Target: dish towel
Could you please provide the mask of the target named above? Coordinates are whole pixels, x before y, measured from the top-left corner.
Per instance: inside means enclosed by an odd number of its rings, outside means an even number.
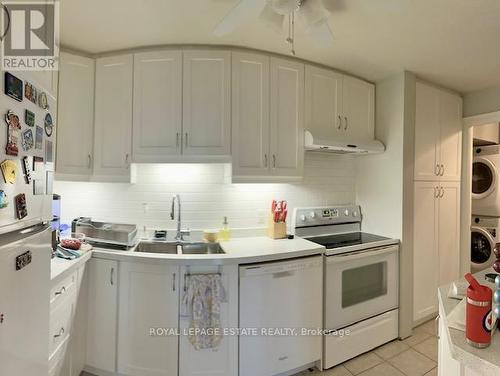
[[[223,337],[221,332],[220,321],[220,304],[226,301],[226,293],[222,283],[221,275],[217,274],[200,274],[188,276],[181,306],[183,316],[190,318],[189,333],[188,337],[190,342],[196,350],[216,348],[220,343]]]

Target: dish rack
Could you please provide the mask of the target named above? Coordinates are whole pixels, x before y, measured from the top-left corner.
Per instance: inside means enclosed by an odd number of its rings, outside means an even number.
[[[72,220],[72,233],[84,233],[86,241],[94,245],[98,244],[104,246],[129,248],[135,246],[137,243],[137,225],[92,221],[91,217],[80,217]]]

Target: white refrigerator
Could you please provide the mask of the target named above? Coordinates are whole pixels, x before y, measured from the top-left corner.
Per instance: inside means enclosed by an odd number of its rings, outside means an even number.
[[[53,73],[7,72],[2,70],[0,75],[2,92],[0,96],[0,279],[0,376],[33,376],[48,375],[49,315],[50,267],[51,251],[51,222],[52,182],[54,171],[57,108],[56,98],[44,86],[45,78]]]

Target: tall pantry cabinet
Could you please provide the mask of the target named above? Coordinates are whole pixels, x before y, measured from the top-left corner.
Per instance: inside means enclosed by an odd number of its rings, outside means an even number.
[[[460,252],[460,190],[462,134],[462,100],[460,96],[445,90],[417,81],[416,86],[415,150],[414,169],[414,227],[413,242],[414,264],[414,309],[413,318],[415,325],[438,312],[437,287],[459,278]]]

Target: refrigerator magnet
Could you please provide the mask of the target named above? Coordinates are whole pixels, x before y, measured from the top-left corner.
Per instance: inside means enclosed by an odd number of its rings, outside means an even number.
[[[38,99],[37,90],[34,85],[26,81],[25,83],[24,90],[24,96],[33,103],[36,104]]]
[[[36,126],[35,139],[35,148],[38,149],[42,149],[43,135],[44,132],[42,128],[38,126]]]
[[[4,179],[5,183],[7,183],[14,184],[16,180],[16,176],[17,164],[15,161],[7,159],[0,164],[0,168],[2,172]]]
[[[8,206],[7,196],[3,190],[0,190],[0,209],[4,208]]]
[[[53,162],[53,143],[51,142],[52,141],[46,140],[45,145],[45,159],[46,163],[49,163]]]
[[[23,81],[15,76],[8,72],[5,72],[4,87],[4,91],[6,95],[20,102],[23,100]]]
[[[30,184],[32,180],[31,172],[30,161],[28,156],[26,156],[22,158],[22,164],[23,172],[26,184]]]
[[[19,132],[21,128],[19,117],[10,109],[5,116],[5,120],[8,128],[7,132],[7,136],[6,155],[18,156],[18,149],[17,144],[19,136]]]
[[[22,193],[15,196],[15,198],[16,214],[18,219],[22,219],[26,217],[28,214],[26,197],[24,193]]]
[[[30,127],[34,127],[35,123],[35,113],[27,109],[25,111],[25,123]]]
[[[26,130],[22,132],[22,146],[24,151],[30,150],[34,145],[33,133],[31,129],[26,129]]]
[[[44,126],[46,135],[49,137],[52,135],[53,131],[53,122],[50,113],[47,113],[44,120]]]
[[[45,92],[41,92],[38,96],[38,103],[40,107],[44,109],[48,109],[49,108],[48,103],[47,97]]]

